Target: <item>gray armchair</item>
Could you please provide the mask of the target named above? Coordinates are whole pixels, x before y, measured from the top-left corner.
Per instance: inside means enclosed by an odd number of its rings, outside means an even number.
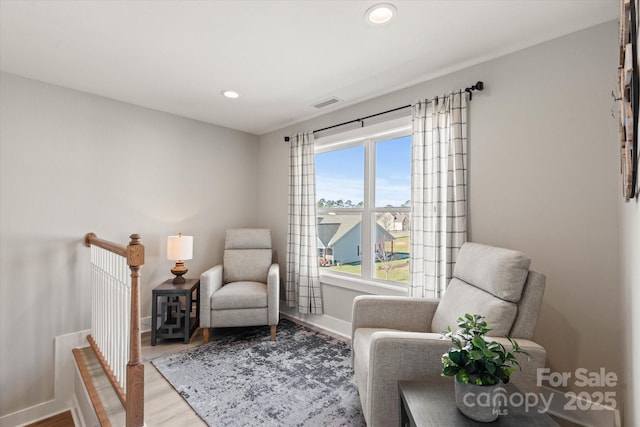
[[[359,296],[354,299],[352,325],[352,346],[355,377],[366,422],[369,427],[387,427],[399,424],[399,410],[398,381],[419,381],[442,375],[441,357],[451,346],[451,341],[440,338],[449,325],[453,331],[457,329],[457,318],[466,313],[483,315],[492,329],[490,336],[497,337],[508,335],[516,340],[532,356],[517,355],[523,371],[514,372],[510,380],[523,391],[535,391],[537,369],[545,366],[546,350],[532,340],[544,292],[545,276],[529,270],[531,260],[521,252],[473,243],[465,243],[459,252],[453,276],[442,299],[375,296]],[[511,348],[506,338],[491,338],[503,343],[507,348]]]
[[[279,321],[279,267],[273,260],[270,229],[231,229],[226,231],[225,246],[222,265],[217,265],[203,273],[200,278],[200,325],[202,329],[205,343],[209,341],[209,328],[222,327],[253,326],[271,325],[271,340],[275,340],[277,325]]]

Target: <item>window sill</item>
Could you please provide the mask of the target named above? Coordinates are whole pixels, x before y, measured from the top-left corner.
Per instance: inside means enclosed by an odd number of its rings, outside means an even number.
[[[338,287],[366,294],[381,295],[408,296],[408,285],[394,285],[371,281],[357,277],[349,277],[341,275],[320,272],[320,283],[328,285]]]

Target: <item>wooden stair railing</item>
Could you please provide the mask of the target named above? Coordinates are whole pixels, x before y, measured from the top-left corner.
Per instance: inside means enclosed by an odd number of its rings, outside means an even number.
[[[93,336],[96,332],[94,322],[95,314],[92,312],[92,332],[87,339],[125,410],[126,427],[140,427],[144,425],[144,367],[141,354],[140,315],[140,269],[144,262],[144,246],[141,242],[139,234],[130,235],[131,240],[127,246],[121,245],[98,238],[94,233],[88,233],[85,237],[85,243],[87,247],[95,246],[125,259],[130,272],[130,298],[128,334],[128,343],[99,342],[103,339],[96,340]],[[89,377],[80,370],[101,425],[106,426],[110,424]],[[113,313],[123,313],[122,308],[111,305],[106,310],[100,305],[100,311],[106,313],[107,319],[122,326],[123,316],[111,320]],[[128,361],[125,369],[119,368],[116,358],[123,355],[122,351],[128,349]],[[118,338],[120,334],[102,333],[105,339]],[[101,267],[101,274],[110,274]],[[92,305],[92,310],[96,310],[95,301]],[[94,283],[92,291],[96,291]],[[74,351],[77,360],[78,356]],[[117,266],[113,269],[118,270]]]

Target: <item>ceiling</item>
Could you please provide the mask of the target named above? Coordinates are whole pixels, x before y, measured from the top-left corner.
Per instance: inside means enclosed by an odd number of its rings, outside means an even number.
[[[3,71],[259,135],[331,111],[616,18],[619,6],[618,0],[511,0],[492,1],[472,0],[386,0],[397,7],[397,17],[386,26],[374,26],[365,22],[364,13],[375,1],[246,0],[150,1],[0,0],[0,67]],[[341,102],[319,109],[312,106],[331,97],[338,97]],[[238,91],[242,97],[232,100],[220,95],[226,88]]]

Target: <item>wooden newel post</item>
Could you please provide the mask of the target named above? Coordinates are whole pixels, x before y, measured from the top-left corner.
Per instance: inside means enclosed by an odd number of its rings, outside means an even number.
[[[132,234],[130,243],[127,247],[127,261],[131,271],[131,311],[130,334],[130,348],[129,361],[127,365],[126,394],[126,402],[125,406],[126,416],[126,427],[142,427],[144,424],[144,367],[141,356],[140,315],[140,268],[144,263],[144,248],[138,234]]]

